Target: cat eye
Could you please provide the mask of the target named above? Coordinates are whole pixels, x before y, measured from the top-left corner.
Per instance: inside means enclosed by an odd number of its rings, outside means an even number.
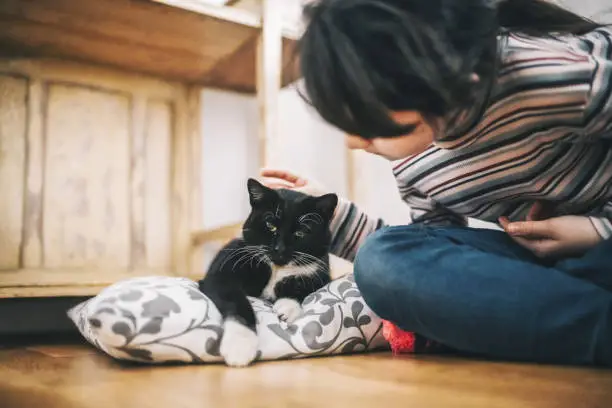
[[[275,232],[277,231],[277,227],[271,223],[270,222],[266,222],[266,227],[270,230],[268,231]]]
[[[295,237],[299,238],[303,238],[305,235],[305,233],[301,231],[297,231],[294,233]]]

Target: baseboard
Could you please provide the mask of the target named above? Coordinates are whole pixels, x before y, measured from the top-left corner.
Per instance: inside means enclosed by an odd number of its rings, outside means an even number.
[[[0,299],[0,337],[11,335],[67,333],[76,331],[76,328],[70,319],[66,315],[67,310],[79,303],[87,299],[82,297],[63,297],[58,298],[32,298]]]

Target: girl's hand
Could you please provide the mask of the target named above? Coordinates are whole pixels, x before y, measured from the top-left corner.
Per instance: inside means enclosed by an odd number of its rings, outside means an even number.
[[[543,258],[551,258],[581,255],[601,242],[602,239],[588,217],[584,216],[564,216],[545,219],[541,219],[543,207],[540,203],[536,203],[532,209],[526,221],[520,222],[510,222],[505,216],[499,219],[500,224],[515,242],[530,250],[537,256]]]
[[[264,185],[270,188],[277,189],[283,188],[288,189],[292,189],[307,194],[315,196],[320,196],[329,192],[325,187],[314,181],[306,179],[288,171],[275,169],[262,169],[261,171],[262,181]]]

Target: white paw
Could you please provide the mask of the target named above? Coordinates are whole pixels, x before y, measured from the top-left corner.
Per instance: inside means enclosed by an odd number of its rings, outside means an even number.
[[[281,298],[275,302],[273,306],[273,310],[277,313],[281,320],[291,323],[297,319],[302,313],[302,308],[299,302],[293,299],[285,298]]]
[[[235,367],[245,367],[255,360],[258,349],[258,338],[257,333],[233,319],[230,318],[225,320],[223,335],[220,346],[220,353],[224,359],[227,365]]]

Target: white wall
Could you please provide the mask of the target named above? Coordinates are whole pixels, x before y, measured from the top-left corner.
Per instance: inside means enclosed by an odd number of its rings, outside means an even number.
[[[259,175],[257,131],[257,107],[255,98],[223,91],[205,90],[202,97],[203,160],[203,228],[208,229],[240,222],[245,218],[249,210],[248,196],[246,192],[246,178]],[[303,176],[317,180],[334,192],[344,196],[348,196],[348,168],[347,157],[342,133],[323,122],[299,97],[293,88],[288,88],[281,92],[280,111],[281,156],[279,167],[292,170]],[[400,199],[389,163],[385,160],[363,152],[352,152],[355,184],[354,200],[371,215],[381,217],[389,224],[404,224],[410,221],[408,208]]]
[[[246,192],[246,178],[258,175],[259,168],[257,107],[256,98],[227,92],[212,90],[204,90],[202,96],[203,172],[203,228],[208,229],[242,221],[249,212],[248,196]],[[345,195],[347,191],[347,166],[342,134],[319,119],[299,97],[293,88],[282,90],[280,105],[281,160],[279,167],[290,169],[305,177],[317,180],[341,195]]]
[[[280,131],[283,156],[281,162],[281,167],[288,168],[307,178],[311,178],[320,182],[332,191],[342,195],[347,195],[347,165],[343,134],[323,121],[299,96],[294,88],[290,87],[281,91],[280,104]]]
[[[206,90],[202,92],[203,182],[203,228],[208,229],[243,221],[249,212],[248,195],[246,191],[246,179],[258,175],[259,167],[257,107],[255,98],[222,91]],[[347,162],[342,133],[324,123],[299,97],[293,88],[288,88],[281,92],[280,110],[281,160],[279,167],[292,170],[305,177],[315,179],[333,191],[343,196],[347,194]],[[350,270],[350,265],[337,259],[332,259],[332,269],[337,276]],[[215,244],[205,246],[205,268],[219,248]]]
[[[558,2],[571,10],[584,16],[595,20],[608,22],[612,22],[612,2],[609,0],[559,0]]]
[[[205,90],[202,95],[202,110],[203,188],[203,228],[208,229],[240,222],[248,212],[248,198],[246,194],[246,178],[256,173],[258,167],[257,118],[256,104],[252,97],[212,90]]]
[[[365,152],[359,151],[351,152],[353,159],[354,177],[356,181],[354,192],[355,194],[355,202],[370,215],[382,218],[389,224],[405,224],[410,222],[409,208],[403,203],[400,197],[396,182],[392,174],[391,165],[387,160]]]

